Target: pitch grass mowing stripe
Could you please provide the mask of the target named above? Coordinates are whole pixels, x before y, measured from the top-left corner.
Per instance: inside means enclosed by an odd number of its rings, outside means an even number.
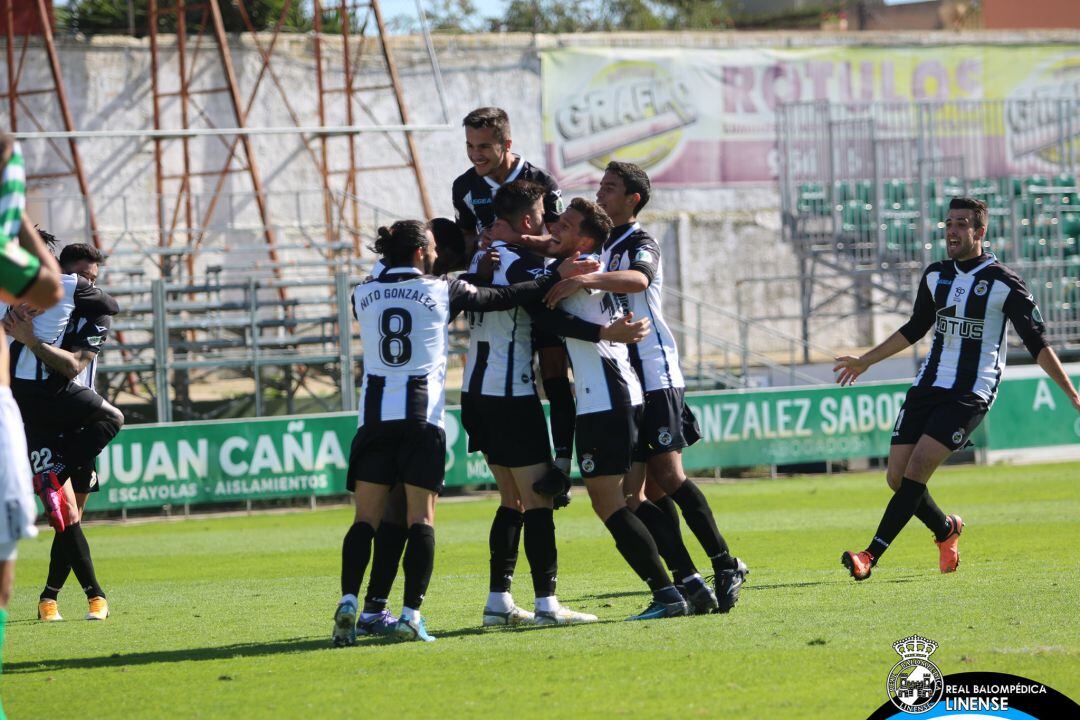
[[[349,509],[134,525],[91,525],[87,530],[114,615],[104,623],[83,623],[86,605],[73,580],[59,600],[67,622],[47,625],[34,622],[36,599],[48,563],[49,536],[21,545],[0,689],[10,717],[66,717],[76,708],[100,718],[203,717],[207,718],[456,716],[579,717],[864,717],[885,699],[885,680],[896,657],[890,643],[916,631],[941,643],[934,659],[945,673],[983,669],[1010,672],[1038,679],[1075,698],[1080,696],[1080,570],[1073,558],[1080,524],[1075,486],[1080,464],[1020,467],[947,468],[931,484],[943,510],[960,513],[966,520],[960,572],[942,577],[929,533],[914,519],[866,583],[852,583],[838,563],[841,550],[866,544],[889,496],[881,473],[756,481],[704,486],[723,531],[753,571],[739,606],[731,614],[642,623],[621,622],[648,601],[579,490],[571,507],[555,514],[560,542],[560,597],[566,605],[601,616],[601,624],[563,628],[479,630],[486,589],[488,525],[496,504],[490,499],[439,506],[436,572],[424,607],[436,644],[397,644],[369,638],[355,648],[331,651],[328,640],[337,591],[341,537],[352,517]],[[519,602],[528,605],[530,586],[523,552],[514,589]],[[698,546],[690,544],[703,570],[708,566]],[[400,604],[401,581],[394,589],[395,611]]]

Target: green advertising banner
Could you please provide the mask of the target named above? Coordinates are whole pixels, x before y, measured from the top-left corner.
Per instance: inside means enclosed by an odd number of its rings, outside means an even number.
[[[101,491],[91,496],[89,510],[223,502],[343,494],[349,451],[357,420],[353,412],[286,417],[134,426],[125,428],[98,460]],[[684,464],[688,471],[887,456],[892,427],[904,399],[909,382],[883,382],[844,388],[829,386],[691,393],[687,399],[699,420],[704,439],[685,452]],[[1080,442],[1080,419],[1062,393],[1043,375],[1020,370],[1003,381],[996,405],[973,440],[977,446],[1002,449],[1075,444]],[[458,408],[446,410],[446,484],[453,487],[493,482],[492,476],[481,454],[468,454]],[[1073,382],[1080,382],[1080,366],[1072,366]]]
[[[984,424],[987,431],[987,445],[992,450],[1009,450],[1042,447],[1074,446],[1080,444],[1080,416],[1060,390],[1040,369],[1024,367],[1011,374],[1002,384],[995,403]],[[1080,387],[1080,367],[1072,365],[1065,367],[1074,385]]]

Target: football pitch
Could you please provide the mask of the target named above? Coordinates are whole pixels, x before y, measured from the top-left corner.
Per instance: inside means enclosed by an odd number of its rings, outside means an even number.
[[[87,526],[98,572],[109,597],[113,615],[106,623],[84,623],[85,601],[73,577],[59,599],[66,622],[44,625],[33,620],[47,565],[51,531],[21,545],[0,687],[8,717],[158,718],[163,717],[664,717],[864,718],[886,700],[885,680],[897,659],[891,643],[916,632],[941,644],[933,659],[944,674],[978,670],[1008,672],[1043,682],[1075,699],[1080,698],[1080,574],[1074,548],[1080,537],[1079,463],[1015,467],[960,467],[941,469],[930,484],[939,506],[966,519],[959,573],[942,576],[929,532],[914,518],[867,582],[855,584],[838,562],[842,549],[863,549],[889,496],[881,473],[702,483],[730,545],[752,570],[733,613],[640,623],[622,621],[648,604],[643,585],[627,568],[579,487],[570,508],[555,513],[560,552],[559,597],[565,605],[599,615],[601,622],[587,626],[482,630],[479,626],[487,588],[487,537],[495,499],[443,503],[438,509],[436,570],[423,608],[436,644],[403,643],[368,637],[349,649],[330,649],[331,618],[338,596],[341,538],[351,519],[351,508],[177,521]],[[531,584],[523,550],[513,590],[520,605],[531,608]],[[684,525],[684,535],[704,572],[706,560]],[[400,576],[391,608],[400,610]]]

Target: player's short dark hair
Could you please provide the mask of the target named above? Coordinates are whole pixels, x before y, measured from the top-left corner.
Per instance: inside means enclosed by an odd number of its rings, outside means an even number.
[[[628,195],[636,193],[640,194],[640,199],[634,210],[636,215],[649,201],[651,192],[651,185],[649,177],[643,169],[637,165],[630,162],[610,161],[604,170],[619,177],[622,181]]]
[[[443,217],[439,217],[428,221],[427,228],[433,234],[436,247],[440,253],[446,251],[463,255],[465,251],[465,239],[464,234],[460,227],[454,220]]]
[[[104,264],[106,259],[105,255],[97,248],[92,245],[84,243],[72,243],[65,246],[62,250],[59,256],[58,261],[61,267],[67,267],[76,262],[84,260],[99,264]],[[48,234],[39,231],[43,239]]]
[[[493,211],[497,217],[514,224],[535,205],[536,201],[544,197],[546,190],[541,184],[526,180],[516,180],[500,187],[493,201]]]
[[[427,243],[426,228],[424,223],[418,220],[400,220],[388,227],[382,226],[378,228],[376,241],[372,249],[384,258],[384,263],[389,267],[398,267],[411,265],[413,253],[416,249],[425,247]]]
[[[571,200],[569,207],[582,215],[580,226],[580,233],[592,238],[596,241],[596,247],[600,247],[608,238],[613,228],[613,224],[610,218],[600,206],[595,203],[579,197]]]
[[[976,198],[964,197],[955,197],[950,200],[949,209],[966,210],[971,210],[974,214],[974,226],[977,228],[986,227],[988,219],[988,212],[986,203]]]
[[[483,107],[474,110],[467,114],[463,120],[462,125],[474,129],[493,128],[496,141],[504,143],[511,137],[509,117],[503,109],[495,107]]]

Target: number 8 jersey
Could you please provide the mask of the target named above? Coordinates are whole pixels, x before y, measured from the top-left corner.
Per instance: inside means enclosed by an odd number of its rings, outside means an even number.
[[[558,280],[558,276],[546,277],[540,280],[495,288],[478,288],[464,281],[426,275],[411,267],[394,267],[370,278],[356,287],[353,294],[353,312],[359,323],[364,355],[364,377],[360,395],[359,426],[394,420],[414,420],[444,427],[445,385],[448,339],[448,323],[462,310],[483,311],[506,310],[539,297]]]

